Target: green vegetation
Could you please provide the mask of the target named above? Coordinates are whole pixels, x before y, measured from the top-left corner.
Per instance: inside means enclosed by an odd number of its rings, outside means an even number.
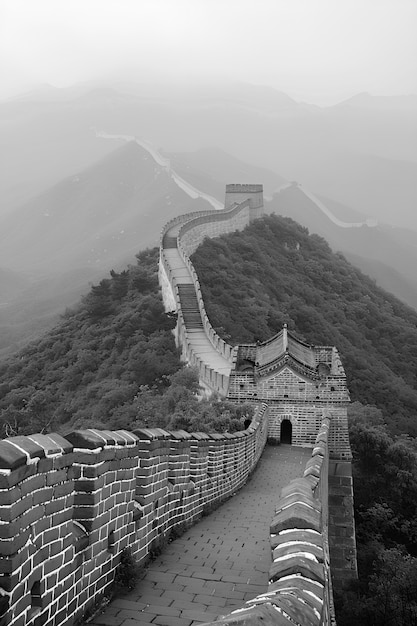
[[[164,312],[158,286],[157,271],[158,249],[139,253],[137,265],[119,273],[113,271],[87,294],[76,309],[68,311],[60,324],[38,341],[31,344],[0,366],[0,425],[2,437],[39,432],[59,431],[64,434],[72,429],[89,427],[133,430],[140,427],[162,427],[200,431],[233,431],[242,429],[246,414],[252,414],[249,407],[238,407],[219,400],[198,400],[198,377],[192,369],[182,367],[172,332],[176,322],[174,317]]]
[[[112,590],[112,595],[116,596],[133,590],[143,574],[142,570],[133,556],[130,548],[125,548],[120,555],[120,561],[116,569]]]
[[[336,599],[338,626],[349,626],[354,623],[360,626],[383,626],[391,624],[406,626],[417,623],[417,445],[415,439],[403,435],[392,438],[383,422],[382,412],[375,407],[353,403],[349,412],[350,437],[353,455],[354,493],[359,580]]]
[[[269,216],[256,221],[243,232],[212,240],[206,239],[192,259],[200,280],[207,313],[213,326],[223,338],[232,343],[249,342],[268,339],[280,330],[286,321],[290,330],[309,343],[337,346],[345,368],[352,400],[375,405],[380,408],[391,432],[417,435],[417,312],[376,286],[374,282],[346,261],[342,254],[334,254],[324,240],[287,218]]]
[[[332,253],[326,242],[289,219],[273,216],[257,221],[243,232],[214,240],[206,240],[192,258],[198,274],[209,318],[219,334],[232,343],[265,340],[280,330],[284,322],[301,338],[312,344],[337,345],[345,368],[353,403],[350,409],[350,436],[354,460],[353,465],[359,580],[336,599],[338,625],[343,626],[387,626],[393,624],[404,626],[417,623],[417,444],[414,438],[417,433],[417,313],[376,286],[374,282],[348,263],[342,255]]]
[[[354,624],[370,626],[417,624],[417,435],[417,313],[383,290],[346,261],[342,255],[332,253],[325,241],[289,219],[266,216],[242,232],[204,242],[192,259],[200,279],[208,315],[217,331],[230,343],[249,342],[271,338],[286,322],[291,330],[310,343],[338,346],[343,361],[353,402],[350,412],[350,435],[352,444],[359,574],[361,578],[337,599],[339,626]],[[59,326],[0,366],[0,424],[3,436],[55,430],[65,433],[74,428],[118,428],[161,427],[199,431],[232,431],[241,429],[252,408],[216,400],[198,400],[198,377],[191,368],[182,367],[172,334],[176,318],[164,312],[158,288],[157,275],[157,249],[138,254],[138,264],[120,273],[115,272],[92,288],[76,309],[67,312]]]

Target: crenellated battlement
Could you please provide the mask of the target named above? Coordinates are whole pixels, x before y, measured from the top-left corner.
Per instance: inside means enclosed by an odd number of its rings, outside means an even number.
[[[325,487],[320,494],[327,512],[329,485],[332,498],[329,527],[324,529],[325,541],[329,542],[335,565],[332,570],[333,578],[340,584],[356,575],[356,557],[354,532],[351,466],[351,453],[347,423],[347,409],[350,399],[344,370],[337,349],[332,346],[314,346],[301,341],[284,327],[276,336],[264,342],[231,347],[219,338],[211,326],[206,313],[198,279],[189,257],[206,237],[214,237],[236,230],[240,230],[263,213],[262,185],[226,185],[225,210],[183,216],[167,225],[161,237],[160,278],[166,309],[175,311],[178,315],[176,334],[177,344],[181,347],[184,360],[198,367],[201,383],[210,393],[214,391],[235,402],[267,403],[269,416],[268,437],[270,443],[291,443],[295,445],[314,448],[326,418],[329,429]],[[330,582],[326,579],[325,586],[330,599]],[[330,467],[330,479],[326,475]]]
[[[65,437],[55,434],[12,438],[0,442],[0,624],[10,626],[72,624],[110,588],[123,550],[129,547],[138,563],[145,563],[153,547],[177,525],[198,519],[206,508],[228,497],[243,485],[259,460],[267,438],[267,408],[261,405],[248,429],[234,434],[210,434],[154,429],[103,431],[91,429],[73,432]]]
[[[170,220],[161,233],[159,275],[165,308],[177,314],[176,340],[184,360],[198,368],[200,381],[208,393],[216,392],[236,402],[249,401],[256,405],[255,416],[247,429],[236,433],[211,434],[141,428],[133,432],[90,429],[72,432],[65,437],[55,434],[14,437],[0,442],[0,626],[71,626],[110,589],[123,551],[128,547],[139,564],[145,564],[153,550],[179,525],[196,521],[206,510],[223,501],[244,485],[257,463],[267,441],[311,447],[312,453],[301,478],[292,481],[282,490],[271,525],[272,562],[267,590],[215,624],[257,624],[261,618],[276,623],[325,626],[335,625],[331,587],[356,575],[351,465],[346,413],[349,399],[344,370],[336,348],[329,346],[311,346],[297,339],[285,327],[276,336],[263,343],[231,346],[216,334],[206,314],[199,281],[189,257],[205,238],[241,230],[263,213],[262,185],[227,185],[225,210],[193,213]]]

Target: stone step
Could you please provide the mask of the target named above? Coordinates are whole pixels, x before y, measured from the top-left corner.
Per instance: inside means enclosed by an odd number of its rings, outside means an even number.
[[[165,235],[163,239],[163,244],[162,244],[164,249],[177,248],[177,237],[169,236],[170,235]]]

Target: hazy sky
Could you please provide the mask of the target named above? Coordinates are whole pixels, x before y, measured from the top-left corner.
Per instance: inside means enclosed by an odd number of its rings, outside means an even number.
[[[191,78],[233,78],[259,84],[268,84],[295,97],[319,103],[332,102],[362,91],[385,95],[417,92],[417,0],[0,0],[0,97],[5,97],[39,82],[63,86],[128,70],[142,79],[152,75]]]

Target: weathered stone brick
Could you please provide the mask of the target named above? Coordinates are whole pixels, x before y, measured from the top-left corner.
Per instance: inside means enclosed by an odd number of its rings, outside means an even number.
[[[53,488],[51,487],[46,487],[34,492],[32,495],[33,505],[42,504],[43,504],[50,501],[52,497],[53,493]]]
[[[52,524],[55,526],[62,524],[72,519],[73,515],[73,512],[71,508],[65,510],[58,513],[53,514],[52,519]]]
[[[45,506],[41,504],[33,507],[21,516],[21,527],[26,528],[31,525],[45,517]]]
[[[24,479],[37,473],[37,469],[35,464],[28,465],[24,464],[16,469],[12,469],[11,474],[2,474],[0,471],[0,489],[6,489],[14,486],[20,483]]]
[[[68,474],[66,470],[65,469],[61,469],[59,470],[53,471],[46,474],[46,484],[47,486],[51,486],[64,482],[68,480]]]
[[[8,505],[13,503],[20,499],[21,495],[21,490],[20,485],[7,489],[0,489],[0,506]]]
[[[71,481],[65,483],[57,485],[54,488],[54,498],[60,498],[67,495],[72,494],[74,487],[74,483]]]

